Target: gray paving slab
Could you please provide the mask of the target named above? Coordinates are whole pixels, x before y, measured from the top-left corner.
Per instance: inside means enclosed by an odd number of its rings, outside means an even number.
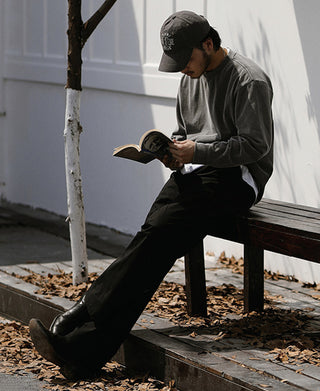
[[[43,222],[38,228],[36,224],[31,225],[25,224],[25,221],[21,221],[11,211],[0,208],[0,266],[8,265],[12,266],[22,264],[29,264],[31,268],[32,265],[38,263],[40,264],[62,262],[71,260],[70,242],[65,238],[49,232],[43,229],[44,225]],[[25,372],[20,372],[20,374],[11,374],[5,373],[5,368],[1,368],[0,362],[0,391],[38,391],[43,390],[45,383],[39,380],[32,374]],[[91,259],[98,260],[105,259],[106,255],[88,248],[87,252],[89,261]],[[20,269],[18,275],[24,270]],[[0,319],[2,322],[6,320]]]
[[[23,372],[21,375],[13,375],[0,372],[0,390],[3,391],[39,391],[44,389],[43,387],[45,383],[37,379],[31,374]],[[0,370],[1,372],[1,367]]]
[[[25,372],[20,372],[20,374],[10,374],[6,373],[0,362],[0,391],[23,391],[27,390],[30,391],[36,391],[43,390],[43,386],[45,383],[36,378],[33,374]],[[0,323],[6,323],[10,321],[4,318],[0,317]]]
[[[41,263],[59,261],[70,260],[71,258],[70,244],[68,240],[46,232],[27,226],[16,226],[4,226],[0,227],[0,265],[5,265],[21,263],[30,263],[37,262]],[[97,259],[105,257],[101,253],[88,249],[88,258]]]
[[[4,200],[0,200],[0,228],[5,227],[14,226],[19,227],[23,226],[29,228],[34,228],[42,232],[52,234],[57,237],[65,239],[69,242],[70,235],[69,231],[69,227],[65,217],[60,215],[37,208],[33,208],[28,206],[10,203]],[[108,227],[86,222],[87,249],[91,248],[98,252],[115,257],[119,255],[132,239],[132,235],[123,233]]]

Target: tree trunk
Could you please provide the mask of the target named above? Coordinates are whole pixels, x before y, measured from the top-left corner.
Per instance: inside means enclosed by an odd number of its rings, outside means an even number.
[[[81,126],[79,121],[80,105],[80,96],[81,92],[73,89],[67,88],[66,92],[66,108],[65,129],[64,133],[65,141],[65,157],[66,177],[68,204],[68,216],[70,232],[71,249],[73,269],[73,284],[78,284],[87,280],[88,274],[88,269],[86,243],[85,221],[83,201],[81,173],[80,168],[80,140]]]
[[[89,37],[103,18],[111,8],[116,0],[106,0],[85,24],[83,24],[81,14],[81,0],[68,0],[68,60],[66,94],[66,108],[64,137],[65,139],[65,156],[66,178],[68,205],[68,211],[73,271],[73,284],[78,284],[87,280],[88,274],[88,267],[86,243],[85,221],[82,188],[82,184],[80,166],[80,134],[82,130],[80,123],[80,104],[81,86],[82,48]]]
[[[82,129],[80,123],[80,106],[81,84],[81,67],[82,63],[81,54],[82,49],[81,44],[82,21],[81,14],[81,0],[68,0],[68,62],[66,92],[66,109],[64,137],[65,139],[65,158],[68,212],[73,272],[73,284],[78,284],[87,280],[88,274],[88,268],[86,242],[85,222],[80,165],[80,134]]]

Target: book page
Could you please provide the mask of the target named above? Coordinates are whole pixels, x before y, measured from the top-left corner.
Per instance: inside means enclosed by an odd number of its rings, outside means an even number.
[[[169,150],[168,146],[172,141],[166,135],[159,131],[155,130],[154,131],[150,131],[145,134],[141,144],[141,149],[145,152],[150,153],[156,156],[161,159],[165,154],[169,154]]]

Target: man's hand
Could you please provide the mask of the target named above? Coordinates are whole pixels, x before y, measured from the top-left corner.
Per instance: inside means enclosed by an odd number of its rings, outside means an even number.
[[[172,170],[178,170],[178,169],[182,168],[183,164],[169,155],[165,155],[161,161],[166,167],[171,169]]]
[[[169,149],[172,155],[173,159],[174,160],[178,161],[182,165],[186,163],[192,163],[195,149],[195,142],[190,140],[186,140],[180,141],[174,140],[172,141],[174,142],[169,145]]]
[[[165,155],[161,161],[164,165],[172,170],[176,170],[182,168],[185,163],[191,163],[193,159],[194,152],[195,146],[195,142],[189,140],[185,140],[181,141],[173,140],[173,143],[169,144],[170,155]]]

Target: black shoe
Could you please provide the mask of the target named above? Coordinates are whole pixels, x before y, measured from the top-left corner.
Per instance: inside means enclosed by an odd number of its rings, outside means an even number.
[[[62,314],[57,316],[52,323],[50,327],[50,332],[55,335],[63,336],[69,333],[75,329],[75,328],[80,326],[84,324],[85,322],[90,321],[90,317],[86,307],[84,297],[79,301],[72,307],[69,310]]]
[[[31,319],[29,323],[29,329],[31,338],[34,345],[39,354],[44,358],[60,367],[60,372],[66,379],[74,381],[87,379],[91,379],[97,376],[99,372],[99,369],[95,370],[78,364],[73,362],[62,352],[61,347],[57,347],[56,337],[48,330],[45,327],[39,319]]]
[[[58,352],[55,346],[54,337],[50,331],[46,329],[40,320],[36,319],[31,319],[29,323],[29,330],[32,341],[35,347],[39,354],[47,360],[61,367],[67,362]]]

